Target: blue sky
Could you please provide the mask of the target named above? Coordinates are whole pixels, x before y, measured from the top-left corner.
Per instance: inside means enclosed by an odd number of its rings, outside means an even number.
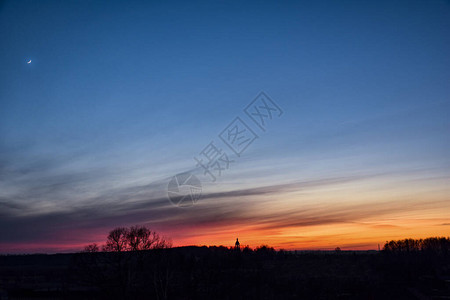
[[[263,1],[148,2],[46,1],[4,1],[0,6],[0,213],[4,226],[16,228],[16,237],[2,232],[0,242],[12,252],[29,243],[39,244],[36,249],[60,251],[63,244],[73,245],[94,239],[86,233],[77,240],[63,240],[55,245],[47,242],[61,236],[49,228],[94,228],[102,234],[113,226],[136,222],[145,223],[188,244],[193,230],[176,231],[178,224],[195,223],[200,210],[205,219],[201,224],[225,233],[222,226],[212,222],[220,217],[240,226],[255,225],[253,213],[269,224],[273,218],[264,213],[271,210],[259,192],[253,196],[254,205],[238,206],[241,200],[231,197],[220,203],[212,201],[218,192],[240,191],[277,186],[276,196],[290,200],[282,206],[293,212],[300,211],[297,205],[317,198],[318,206],[328,202],[313,191],[294,196],[288,194],[302,190],[286,185],[301,182],[345,182],[363,177],[390,195],[372,200],[378,204],[397,195],[409,195],[420,187],[431,195],[440,194],[430,205],[441,212],[450,212],[444,195],[449,182],[450,6],[449,1]],[[191,209],[181,213],[167,201],[152,205],[163,198],[169,177],[195,168],[194,157],[237,116],[254,126],[242,111],[261,91],[265,91],[285,112],[272,121],[265,133],[254,127],[259,137],[214,184],[196,170],[204,186],[204,198]],[[134,217],[137,202],[148,204],[139,209],[143,213],[156,207],[159,212],[147,217]],[[340,191],[330,201],[341,204],[350,191]],[[35,236],[24,234],[29,226],[20,224],[36,224]],[[361,189],[363,197],[371,197],[371,187]],[[360,218],[363,212],[359,211],[345,223]],[[114,221],[101,221],[112,216],[120,216]],[[388,183],[397,185],[396,191],[389,190]],[[321,219],[321,215],[314,211],[310,217]],[[295,239],[293,245],[304,245]]]

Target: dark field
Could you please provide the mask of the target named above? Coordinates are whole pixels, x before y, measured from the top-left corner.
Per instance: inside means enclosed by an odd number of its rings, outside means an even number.
[[[450,263],[448,254],[424,253],[348,252],[276,252],[266,248],[259,251],[236,251],[221,247],[183,247],[179,248],[145,251],[117,253],[89,253],[42,255],[20,255],[0,256],[0,299],[446,299],[450,298]]]

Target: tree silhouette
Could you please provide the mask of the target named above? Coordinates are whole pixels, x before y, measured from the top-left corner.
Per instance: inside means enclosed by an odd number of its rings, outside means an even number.
[[[99,248],[97,244],[95,243],[91,244],[90,244],[86,246],[85,247],[83,252],[93,253],[98,252],[99,252]]]
[[[106,244],[101,248],[105,252],[115,252],[136,251],[156,249],[171,248],[172,245],[170,241],[161,236],[156,232],[144,226],[135,225],[129,228],[123,227],[118,227],[110,231],[107,237]],[[98,252],[99,248],[96,243],[85,246],[84,252]]]
[[[384,252],[389,253],[413,253],[424,252],[438,254],[446,254],[450,252],[450,238],[440,237],[430,237],[432,238],[420,239],[414,239],[392,240],[386,242],[383,248]]]
[[[124,227],[118,227],[109,232],[107,239],[106,244],[103,248],[104,251],[109,252],[119,252],[126,251],[127,241],[128,229]]]
[[[128,248],[131,251],[147,250],[153,248],[151,247],[158,242],[159,238],[158,233],[154,232],[143,226],[132,226],[128,231],[126,236],[126,240]]]

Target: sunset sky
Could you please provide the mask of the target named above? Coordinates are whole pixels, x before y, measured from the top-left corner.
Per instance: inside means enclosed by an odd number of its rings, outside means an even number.
[[[193,245],[233,245],[237,236],[242,244],[254,247],[263,244],[286,249],[375,249],[389,239],[450,236],[450,1],[402,1],[141,1],[0,1],[0,253],[20,253],[80,251],[88,243],[103,243],[109,230],[118,226],[145,225],[172,239],[174,246]],[[173,176],[185,172],[195,175],[201,182],[202,196],[193,206],[177,207],[168,198],[168,185]],[[255,138],[238,157],[219,136],[237,117],[251,130]],[[198,165],[196,160],[211,142],[233,161],[214,180]],[[280,110],[265,118],[263,130],[244,111],[263,91]]]

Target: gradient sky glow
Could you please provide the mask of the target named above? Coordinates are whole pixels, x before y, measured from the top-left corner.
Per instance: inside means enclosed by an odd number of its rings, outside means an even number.
[[[258,246],[262,243],[285,249],[374,249],[387,240],[408,237],[449,236],[450,227],[450,1],[234,1],[126,1],[0,1],[0,253],[59,252],[81,250],[84,244],[103,241],[112,227],[144,224],[171,238],[175,245],[232,245],[238,235],[242,245]],[[220,146],[218,135],[236,116],[240,116],[260,136],[255,142],[213,183],[196,168],[194,158],[213,139]],[[174,207],[167,199],[167,185],[172,175],[192,170],[203,183],[203,198],[191,208]],[[260,91],[265,91],[284,111],[282,116],[271,121],[266,132],[261,131],[242,112]]]

